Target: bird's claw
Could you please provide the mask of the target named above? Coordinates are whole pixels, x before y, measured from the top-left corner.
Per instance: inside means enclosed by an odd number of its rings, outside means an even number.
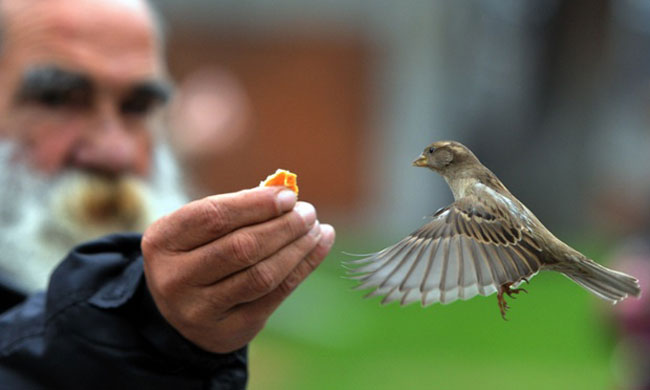
[[[497,297],[498,301],[498,304],[502,318],[507,322],[506,313],[509,308],[510,308],[505,299],[503,294],[507,294],[511,299],[517,299],[512,295],[518,294],[522,292],[528,293],[526,289],[520,288],[512,288],[513,282],[507,282],[500,286]],[[521,279],[528,283],[528,281],[525,277]]]
[[[528,293],[526,289],[520,288],[513,288],[509,287],[505,292],[510,298],[515,299],[517,298],[513,296],[514,294],[518,294],[521,292],[523,292]]]

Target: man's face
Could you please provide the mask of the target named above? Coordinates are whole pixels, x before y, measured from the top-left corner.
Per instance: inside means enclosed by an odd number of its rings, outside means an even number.
[[[88,1],[68,0],[35,1],[31,0],[5,0],[5,22],[0,61],[0,134],[19,142],[21,158],[37,171],[50,175],[72,168],[93,171],[108,175],[133,174],[145,177],[149,172],[152,147],[152,136],[147,125],[153,110],[166,99],[166,87],[161,81],[163,70],[151,18],[143,5],[138,2],[99,0]]]
[[[0,258],[0,273],[18,279],[25,277],[20,286],[29,289],[42,287],[49,271],[74,244],[105,234],[120,231],[142,231],[150,221],[156,208],[168,210],[167,205],[151,204],[175,191],[150,185],[151,166],[155,150],[151,126],[154,112],[167,98],[167,89],[163,79],[164,70],[151,15],[142,2],[134,0],[2,0],[3,29],[0,44],[0,161],[0,247],[4,253]],[[30,263],[16,263],[16,259],[30,259]],[[172,196],[176,206],[179,198],[175,192]],[[35,260],[47,264],[31,264]]]

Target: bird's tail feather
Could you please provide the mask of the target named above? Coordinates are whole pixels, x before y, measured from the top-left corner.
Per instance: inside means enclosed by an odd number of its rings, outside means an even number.
[[[609,269],[589,259],[584,258],[577,262],[578,266],[564,272],[565,275],[594,294],[613,303],[616,303],[629,296],[633,296],[638,297],[641,292],[638,280],[631,276],[621,272]]]

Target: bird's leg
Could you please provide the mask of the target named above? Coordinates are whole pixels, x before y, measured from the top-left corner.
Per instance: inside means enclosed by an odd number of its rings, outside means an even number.
[[[498,300],[498,304],[500,311],[503,320],[507,321],[506,315],[506,311],[507,311],[509,307],[506,302],[504,297],[503,296],[504,291],[502,285],[499,289],[497,297]]]
[[[511,288],[514,283],[510,282],[506,282],[500,286],[497,297],[498,301],[498,305],[503,319],[507,321],[505,314],[509,307],[503,295],[506,294],[510,297],[514,299],[513,294],[517,294],[523,291],[523,292],[527,293],[527,290],[520,288]],[[527,282],[529,282],[524,278],[522,279]]]

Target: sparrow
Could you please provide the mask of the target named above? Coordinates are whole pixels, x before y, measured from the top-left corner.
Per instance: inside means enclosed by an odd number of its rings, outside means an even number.
[[[638,297],[641,293],[637,278],[609,269],[591,260],[553,235],[526,206],[513,196],[501,182],[467,147],[456,141],[439,141],[429,145],[412,164],[417,167],[426,167],[439,174],[445,179],[453,194],[454,203],[435,212],[429,222],[392,246],[350,262],[353,266],[350,272],[352,278],[359,280],[358,289],[375,288],[366,297],[383,296],[382,304],[399,301],[403,306],[418,301],[425,307],[437,302],[445,304],[461,299],[466,300],[479,294],[487,296],[497,292],[497,302],[502,318],[506,321],[506,312],[509,307],[504,297],[528,291],[517,287],[541,271],[548,270],[561,273],[600,298],[616,303],[630,296]]]

